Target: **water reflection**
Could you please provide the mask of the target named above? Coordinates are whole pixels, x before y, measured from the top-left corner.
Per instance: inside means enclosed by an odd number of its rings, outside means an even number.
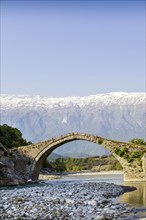
[[[138,189],[137,190],[130,192],[124,194],[119,198],[120,202],[128,203],[130,206],[138,208],[145,208],[146,210],[146,183],[142,182],[125,182],[124,185],[129,186],[134,186]]]

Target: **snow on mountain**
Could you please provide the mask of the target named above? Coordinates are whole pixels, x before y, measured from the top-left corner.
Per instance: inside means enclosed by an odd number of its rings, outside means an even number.
[[[109,93],[93,95],[85,97],[74,97],[58,98],[37,96],[25,95],[1,95],[1,119],[0,124],[7,124],[16,127],[21,130],[23,137],[33,142],[37,142],[71,132],[76,132],[89,133],[113,139],[128,141],[133,138],[144,138],[146,130],[146,93],[132,93],[116,92],[114,93]],[[77,142],[72,142],[57,149],[56,152],[60,154],[67,153],[73,154],[77,151],[79,154],[84,153],[92,155],[107,153],[104,149],[94,144],[83,141],[75,141]]]

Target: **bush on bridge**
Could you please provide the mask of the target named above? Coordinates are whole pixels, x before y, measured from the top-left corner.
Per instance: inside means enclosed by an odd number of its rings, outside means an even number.
[[[145,143],[144,139],[136,138],[135,139],[131,139],[129,142],[134,144],[145,145],[146,145],[146,141]]]
[[[145,152],[138,151],[134,151],[130,153],[127,148],[122,147],[124,148],[119,149],[121,148],[116,148],[114,152],[119,156],[123,158],[124,159],[126,159],[128,163],[130,163],[134,161],[135,160],[136,160],[138,165],[141,166],[142,166],[142,157],[144,153]]]

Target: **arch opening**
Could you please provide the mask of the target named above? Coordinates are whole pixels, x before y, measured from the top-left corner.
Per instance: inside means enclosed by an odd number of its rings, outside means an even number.
[[[109,146],[104,146],[103,140],[102,142],[100,138],[97,140],[96,140],[90,137],[86,138],[82,137],[72,137],[68,138],[65,138],[61,141],[59,141],[55,143],[47,145],[45,147],[37,156],[34,163],[32,173],[32,178],[33,180],[38,179],[39,174],[44,162],[50,154],[60,147],[63,146],[65,146],[65,144],[71,142],[80,141],[80,140],[89,142],[94,143],[96,144],[95,148],[103,147],[101,148],[106,149],[106,153],[107,152],[114,157],[111,157],[116,159],[114,160],[119,162],[118,163],[117,167],[120,167],[121,170],[122,165],[114,153],[107,147]]]

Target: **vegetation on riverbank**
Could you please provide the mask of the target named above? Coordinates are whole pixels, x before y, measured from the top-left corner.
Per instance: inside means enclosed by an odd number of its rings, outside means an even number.
[[[4,146],[6,148],[10,148],[8,149],[15,147],[23,146],[31,144],[30,140],[28,143],[22,136],[22,134],[19,129],[6,125],[8,124],[2,124],[4,125],[0,125],[0,141]]]
[[[81,171],[86,170],[97,171],[97,172],[101,171],[118,170],[122,170],[122,168],[119,162],[111,155],[109,156],[94,157],[84,158],[60,158],[53,160],[46,160],[44,163],[43,167],[48,168],[52,171],[59,172]]]

